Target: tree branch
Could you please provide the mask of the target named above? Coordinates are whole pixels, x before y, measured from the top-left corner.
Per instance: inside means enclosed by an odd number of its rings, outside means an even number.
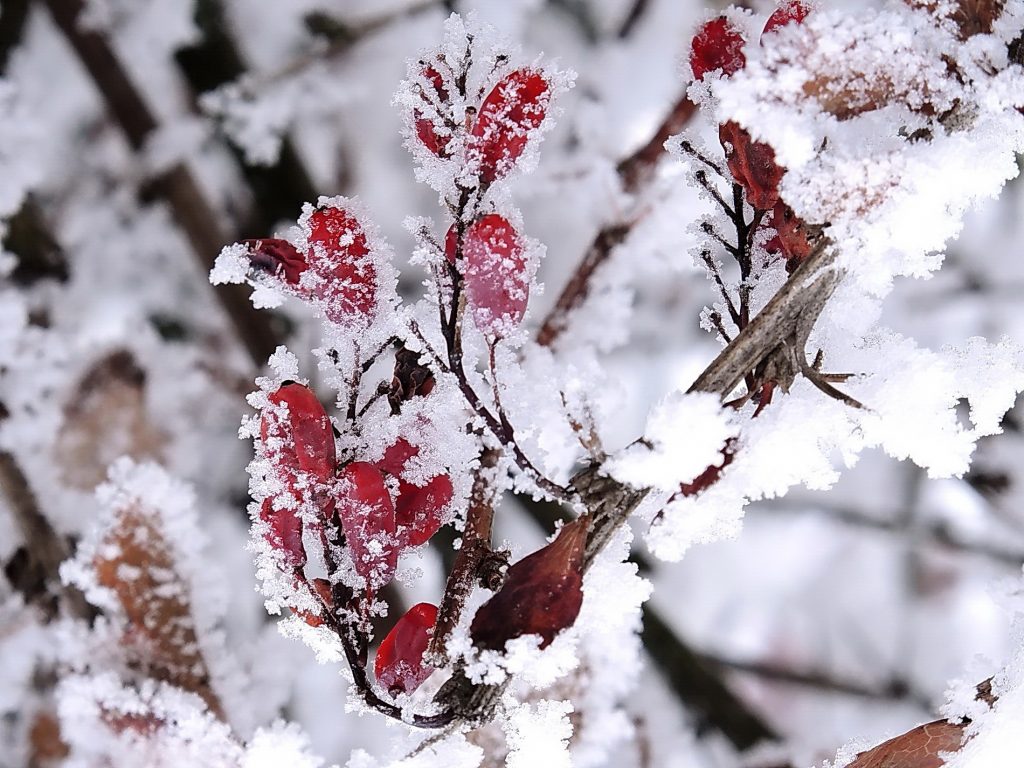
[[[543,346],[551,347],[567,327],[570,315],[587,299],[593,277],[598,268],[609,258],[613,250],[624,241],[636,222],[632,221],[620,221],[603,227],[597,235],[543,323],[537,334],[536,341]],[[696,112],[696,106],[684,96],[673,106],[669,114],[656,130],[652,137],[638,150],[618,164],[617,169],[624,192],[633,194],[649,183],[654,174],[658,161],[664,154],[664,143],[671,136],[682,130]]]
[[[79,26],[77,20],[83,6],[82,0],[44,0],[55,22],[65,36],[94,82],[133,150],[140,152],[149,136],[159,127],[158,121],[122,65],[110,43],[102,34]],[[159,179],[155,185],[157,192],[166,200],[204,269],[209,270],[221,248],[228,240],[222,231],[211,206],[189,169],[183,164],[178,164]],[[279,343],[268,314],[256,312],[249,303],[247,289],[243,286],[234,285],[218,288],[216,293],[227,313],[237,334],[257,366],[261,366]]]

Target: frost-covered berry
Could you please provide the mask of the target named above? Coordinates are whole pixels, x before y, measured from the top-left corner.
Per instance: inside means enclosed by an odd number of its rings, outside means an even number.
[[[551,98],[550,83],[539,70],[524,68],[509,73],[496,85],[484,100],[471,130],[470,141],[470,157],[479,163],[479,176],[484,183],[488,184],[507,175],[511,171],[533,133],[543,121]]]
[[[765,35],[779,28],[792,23],[801,24],[812,9],[800,0],[786,0],[773,12],[767,21],[761,35],[761,41],[763,45]]]
[[[420,486],[402,478],[408,461],[419,454],[419,447],[413,445],[402,437],[385,452],[384,457],[375,465],[381,470],[399,479],[398,494],[394,501],[398,539],[407,546],[418,546],[429,540],[443,524],[444,513],[452,499],[453,486],[447,474],[439,474]]]
[[[368,592],[375,593],[393,578],[401,546],[396,533],[395,509],[382,472],[372,464],[365,462],[354,462],[345,466],[339,474],[336,501],[337,511],[356,572],[366,580]]]
[[[501,338],[521,323],[527,307],[529,296],[529,276],[526,269],[526,257],[522,241],[517,231],[508,220],[497,214],[488,214],[477,219],[465,230],[462,246],[464,278],[467,297],[474,322],[479,330],[487,336]]]
[[[725,16],[719,16],[702,25],[692,40],[689,61],[695,79],[700,81],[707,73],[721,70],[726,76],[731,75],[743,68],[747,62],[743,53],[744,39],[739,29]]]
[[[377,275],[364,230],[356,218],[345,210],[334,206],[323,206],[311,212],[307,224],[309,232],[307,258],[310,268],[319,279],[313,293],[322,301],[325,314],[331,321],[344,325],[365,320],[372,316],[376,301]]]
[[[429,643],[438,612],[437,607],[429,603],[418,603],[403,615],[381,643],[374,661],[374,670],[377,682],[391,694],[410,693],[419,687],[432,673],[433,668],[424,663],[423,656]]]
[[[433,154],[440,157],[447,157],[447,145],[451,137],[450,132],[443,124],[443,120],[436,114],[436,108],[429,108],[425,111],[416,108],[413,113],[416,133],[421,143]],[[424,92],[423,97],[426,102],[434,105],[447,103],[449,96],[441,75],[436,68],[431,65],[425,65],[422,71],[423,78],[431,85],[432,93]],[[428,113],[434,113],[433,117]]]

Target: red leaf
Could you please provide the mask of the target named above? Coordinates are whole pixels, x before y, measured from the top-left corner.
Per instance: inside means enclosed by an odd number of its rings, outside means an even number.
[[[378,683],[394,695],[398,693],[410,693],[420,686],[433,672],[433,668],[423,663],[423,655],[429,643],[438,612],[437,607],[429,603],[419,603],[403,615],[381,643],[374,661],[374,670]]]
[[[265,536],[265,540],[275,549],[283,553],[285,567],[292,569],[302,568],[306,562],[306,554],[302,539],[302,522],[294,510],[288,509],[274,510],[271,499],[265,499],[260,510],[260,519],[270,527]]]
[[[775,229],[777,233],[766,245],[766,249],[770,252],[781,252],[788,262],[787,268],[791,271],[803,260],[809,256],[813,248],[808,239],[805,224],[783,201],[779,200],[772,211],[767,223]]]
[[[564,526],[555,541],[509,567],[505,584],[490,600],[480,607],[473,619],[470,630],[473,641],[480,648],[502,650],[508,640],[524,635],[536,634],[541,636],[541,649],[550,644],[558,633],[573,624],[582,604],[583,558],[590,518],[581,518]]]
[[[382,473],[378,468],[366,462],[353,462],[344,467],[339,475],[337,509],[356,571],[366,580],[368,592],[375,593],[392,579],[397,566],[400,543],[396,534],[395,510]]]
[[[408,546],[419,546],[431,538],[441,526],[443,513],[451,501],[453,490],[450,478],[444,473],[430,479],[426,484],[419,486],[402,478],[407,462],[419,453],[419,448],[400,437],[397,442],[385,451],[384,457],[375,465],[381,470],[399,479],[399,489],[395,504],[395,509],[398,539]]]
[[[280,462],[287,467],[311,473],[321,482],[326,482],[333,477],[335,470],[335,445],[332,425],[326,412],[314,393],[307,387],[290,381],[269,396],[271,403],[277,406],[287,404],[287,420],[281,424],[274,409],[264,412],[261,424],[261,437],[265,442],[270,435],[281,439]]]
[[[940,768],[946,763],[939,757],[939,753],[953,753],[959,751],[963,735],[963,726],[940,720],[925,724],[881,744],[870,750],[859,754],[857,758],[848,768]]]
[[[529,281],[526,272],[526,259],[521,239],[512,224],[498,214],[488,214],[477,219],[466,230],[463,241],[464,277],[467,296],[474,322],[483,334],[501,338],[522,321],[529,300]]]
[[[748,132],[733,121],[729,121],[719,127],[720,141],[725,151],[728,167],[734,178],[745,190],[748,202],[754,207],[761,210],[771,210],[778,201],[780,184],[785,170],[776,163],[774,150],[767,144],[753,140]]]
[[[550,101],[550,85],[541,72],[530,69],[519,69],[508,74],[493,88],[484,101],[471,131],[470,154],[480,162],[480,178],[487,184],[508,175],[521,155],[531,135],[543,121]]]
[[[727,76],[731,75],[745,67],[746,60],[743,52],[744,40],[740,32],[726,16],[720,16],[703,24],[692,40],[689,60],[695,80],[700,80],[709,72],[720,70]]]
[[[243,244],[248,248],[248,254],[251,265],[256,269],[272,275],[294,287],[298,284],[302,273],[306,270],[308,265],[304,256],[289,242],[283,239],[269,238],[245,240]]]
[[[765,35],[783,26],[793,23],[798,24],[802,23],[811,10],[807,5],[799,0],[786,0],[773,12],[767,21],[761,35],[761,43],[763,44]]]
[[[357,219],[342,209],[330,206],[324,206],[314,211],[308,219],[309,231],[307,259],[311,269],[322,281],[315,294],[323,301],[325,314],[331,321],[345,325],[371,316],[375,303],[377,288],[376,270],[370,256],[365,233]]]
[[[430,152],[440,157],[447,157],[446,146],[451,137],[445,132],[438,132],[438,128],[433,118],[424,115],[423,111],[416,109],[414,113],[415,127],[417,136],[421,142]],[[423,76],[432,86],[434,94],[423,93],[424,102],[445,104],[448,100],[448,94],[440,74],[432,65],[426,65],[422,71]]]

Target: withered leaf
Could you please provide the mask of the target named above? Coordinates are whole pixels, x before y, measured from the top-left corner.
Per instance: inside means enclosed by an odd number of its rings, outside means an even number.
[[[868,751],[862,753],[847,768],[940,768],[946,763],[939,757],[939,753],[952,753],[960,750],[964,726],[941,720],[925,724],[881,744]]]
[[[190,602],[189,588],[176,571],[172,552],[154,520],[137,505],[129,505],[120,510],[98,547],[93,563],[99,584],[113,591],[124,612],[127,623],[124,640],[129,657],[148,675],[199,695],[217,717],[222,717],[220,705],[210,686],[209,673],[198,642]]]
[[[81,378],[64,409],[64,417],[55,447],[55,458],[65,482],[78,489],[90,491],[105,479],[108,465],[119,456],[127,455],[138,460],[146,458],[160,460],[166,436],[149,418],[145,404],[145,374],[130,352],[120,349],[100,359]]]
[[[541,636],[541,649],[550,644],[558,633],[572,625],[582,605],[583,557],[590,520],[583,517],[563,527],[555,541],[510,566],[504,586],[477,611],[470,628],[472,640],[480,648],[502,650],[506,641],[523,635],[536,634]]]

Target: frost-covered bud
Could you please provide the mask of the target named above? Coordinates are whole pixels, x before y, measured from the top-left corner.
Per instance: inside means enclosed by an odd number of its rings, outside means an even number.
[[[275,238],[265,239],[253,239],[242,241],[248,251],[248,256],[251,266],[256,270],[278,278],[282,280],[291,286],[297,286],[303,272],[309,267],[302,253],[286,240]]]
[[[475,645],[483,649],[502,650],[508,640],[525,635],[537,634],[541,637],[540,649],[552,643],[557,634],[574,623],[582,605],[583,560],[590,519],[583,517],[564,526],[555,541],[510,566],[505,584],[489,601],[480,607],[472,622],[470,632]]]
[[[744,189],[748,202],[755,208],[761,210],[771,210],[779,200],[779,187],[785,170],[776,163],[774,150],[768,144],[753,140],[750,133],[731,120],[719,126],[719,138],[724,150],[729,170],[733,177]]]
[[[448,156],[447,145],[451,137],[451,131],[445,123],[444,115],[439,112],[435,105],[446,105],[449,99],[449,95],[440,72],[432,65],[424,64],[421,75],[429,85],[429,90],[423,90],[423,99],[426,105],[426,110],[414,109],[413,116],[416,134],[421,143],[433,154],[442,158]]]

